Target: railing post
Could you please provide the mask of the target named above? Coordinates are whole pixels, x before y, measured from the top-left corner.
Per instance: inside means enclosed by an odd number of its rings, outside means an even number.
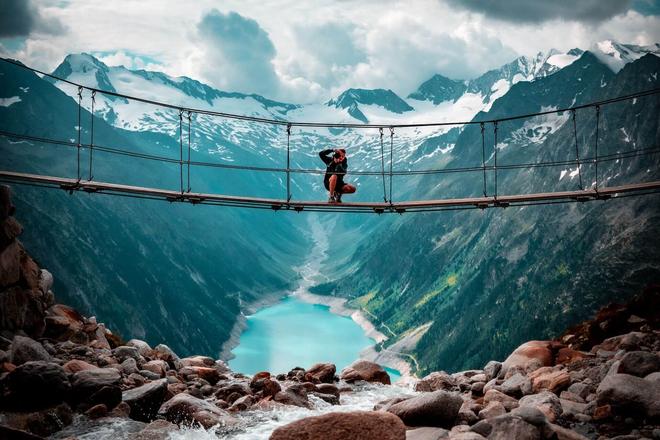
[[[498,121],[495,121],[494,124],[494,196],[497,200],[498,190],[498,172],[497,167],[498,135]]]
[[[598,104],[596,107],[596,130],[595,137],[596,135],[595,144],[595,156],[594,160],[595,168],[595,190],[598,191],[598,182],[599,178],[598,173],[598,159],[599,151],[598,153],[599,135],[599,127],[600,111],[600,107]]]
[[[393,194],[392,196],[393,188],[393,181],[392,183],[393,177],[393,145],[394,129],[393,127],[389,127],[390,133],[390,158],[389,181],[389,201],[390,205],[392,205],[393,199]]]
[[[192,112],[188,110],[187,120],[188,118],[188,149],[187,172],[187,192],[190,193],[191,191],[190,168],[191,166],[191,128]]]
[[[90,135],[90,140],[89,163],[89,176],[88,180],[91,181],[93,180],[93,156],[94,134],[94,118],[95,100],[96,90],[93,90],[91,96],[91,112]]]
[[[286,175],[287,183],[286,181],[287,199],[287,203],[291,201],[290,178],[290,143],[291,127],[291,123],[287,123],[286,129],[287,137],[287,156]]]
[[[77,182],[79,183],[81,179],[81,167],[80,163],[81,153],[81,139],[82,125],[81,119],[82,97],[82,93],[83,89],[82,86],[78,86],[78,117],[77,132],[78,130],[77,137]]]
[[[482,141],[482,158],[483,180],[483,191],[484,197],[487,197],[487,181],[486,166],[485,162],[486,158],[485,155],[485,126],[483,122],[482,123],[481,121],[480,126]]]
[[[179,132],[180,154],[179,166],[180,170],[180,193],[182,194],[184,193],[183,178],[183,136],[182,132],[183,120],[183,116],[184,110],[179,108]]]

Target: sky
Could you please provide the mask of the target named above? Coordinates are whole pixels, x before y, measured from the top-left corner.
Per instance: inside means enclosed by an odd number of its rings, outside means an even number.
[[[336,96],[348,88],[385,88],[405,97],[434,74],[439,73],[454,79],[470,79],[523,55],[531,55],[554,48],[565,51],[575,47],[588,49],[599,41],[609,39],[624,43],[647,45],[660,42],[660,0],[362,0],[261,0],[210,0],[180,1],[158,0],[0,0],[0,56],[18,59],[30,66],[51,71],[70,53],[89,52],[107,64],[161,71],[173,76],[188,76],[223,90],[256,93],[275,99],[297,103],[320,102]]]

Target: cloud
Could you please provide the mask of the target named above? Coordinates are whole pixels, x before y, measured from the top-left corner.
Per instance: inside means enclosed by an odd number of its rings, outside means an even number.
[[[276,54],[275,47],[267,34],[256,21],[245,17],[235,12],[221,13],[215,9],[203,16],[197,27],[202,59],[201,73],[205,78],[217,87],[228,90],[252,93],[263,93],[272,94],[278,89],[279,83],[272,61]]]
[[[630,0],[563,0],[543,1],[521,0],[446,0],[449,4],[488,16],[506,21],[530,23],[538,23],[557,19],[567,21],[574,21],[596,23],[604,21],[628,10],[630,5]]]
[[[45,34],[60,34],[66,32],[66,28],[60,21],[55,18],[43,16],[30,0],[0,0],[0,32],[0,38],[26,37],[35,32]]]

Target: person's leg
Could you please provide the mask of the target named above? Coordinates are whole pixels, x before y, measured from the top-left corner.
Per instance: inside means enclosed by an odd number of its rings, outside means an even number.
[[[337,176],[336,175],[332,175],[329,180],[329,187],[330,197],[332,197],[335,193],[335,189],[337,180]]]
[[[344,184],[341,190],[342,193],[345,194],[351,194],[356,192],[356,187],[350,184]]]

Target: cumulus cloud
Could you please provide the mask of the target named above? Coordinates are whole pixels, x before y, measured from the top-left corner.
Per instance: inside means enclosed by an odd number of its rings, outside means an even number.
[[[603,21],[625,12],[630,6],[630,0],[564,0],[542,1],[520,0],[446,0],[452,5],[499,19],[516,22],[537,23],[557,19],[568,21],[577,21],[594,23]]]
[[[0,32],[0,38],[22,37],[26,37],[35,32],[46,34],[61,34],[67,30],[60,21],[54,18],[42,15],[38,9],[34,6],[30,0],[0,0]]]
[[[235,12],[223,13],[213,9],[203,17],[197,28],[201,48],[203,55],[201,73],[207,80],[219,87],[236,91],[273,94],[278,90],[279,82],[272,61],[276,54],[275,47],[267,34],[255,20],[243,16]]]

